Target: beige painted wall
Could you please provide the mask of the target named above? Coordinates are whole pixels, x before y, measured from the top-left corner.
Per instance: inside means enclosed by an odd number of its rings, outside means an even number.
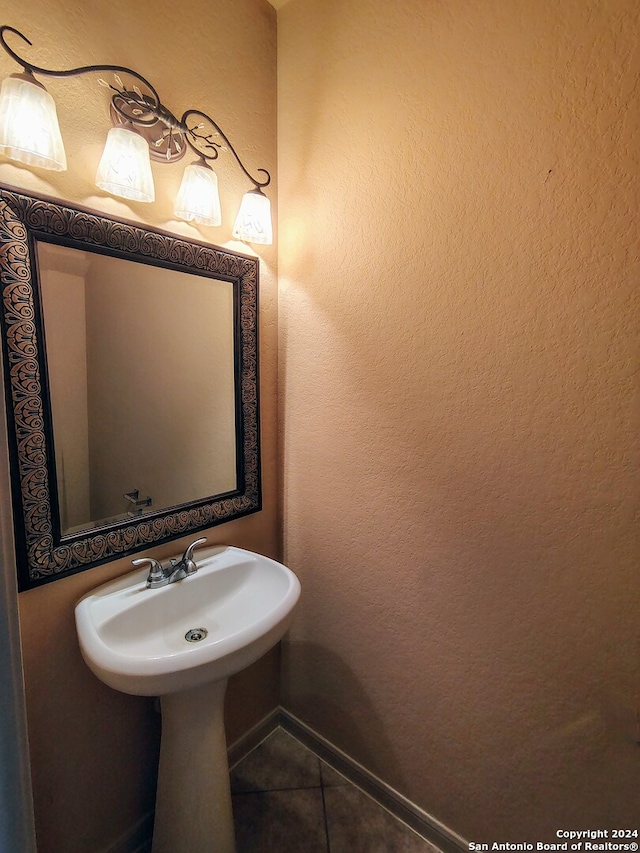
[[[89,263],[86,253],[39,241],[37,251],[42,310],[46,328],[46,349],[54,433],[55,461],[58,480],[58,492],[61,526],[64,531],[90,519],[89,431],[87,383],[87,353],[85,277]]]
[[[301,578],[304,594],[287,655],[286,706],[456,832],[476,841],[552,841],[558,828],[636,827],[640,824],[638,727],[640,593],[638,528],[631,525],[638,505],[638,137],[639,8],[636,0],[512,0],[397,0],[292,0],[279,11],[280,308],[285,558]]]
[[[123,494],[137,488],[141,497],[151,496],[154,508],[168,507],[211,494],[219,494],[236,488],[233,307],[232,283],[97,255],[92,257],[87,277],[87,356],[89,371],[89,433],[91,484],[91,514],[83,520],[112,517],[127,511]]]
[[[131,568],[128,558],[19,595],[38,844],[38,853],[98,853],[128,831],[152,804],[158,736],[157,721],[149,701],[121,695],[105,687],[93,677],[79,657],[72,608],[85,591]],[[61,68],[103,61],[135,67],[153,82],[170,108],[180,113],[189,107],[210,111],[243,153],[249,168],[264,166],[275,172],[275,10],[264,0],[215,0],[205,8],[196,0],[173,3],[128,3],[123,0],[95,0],[81,4],[50,0],[23,0],[3,16],[32,40],[35,64]],[[107,126],[105,91],[88,77],[46,83],[55,97],[70,166],[66,173],[31,171],[0,161],[0,181],[243,251],[251,251],[247,246],[230,240],[231,227],[246,181],[228,155],[219,161],[223,222],[222,227],[196,229],[172,219],[172,201],[179,185],[183,164],[154,167],[157,200],[154,205],[128,204],[104,196],[92,185]],[[276,498],[276,338],[277,310],[275,246],[261,249],[261,386],[264,511],[208,532],[209,542],[235,544],[278,557],[278,532]],[[272,708],[277,700],[277,652],[229,684],[227,733],[232,741]],[[149,551],[163,559],[183,549],[187,539]],[[0,57],[0,77],[17,70],[5,54]]]

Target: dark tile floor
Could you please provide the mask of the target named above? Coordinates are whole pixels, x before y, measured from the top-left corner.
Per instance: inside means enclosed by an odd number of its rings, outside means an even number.
[[[284,730],[279,728],[231,770],[231,784],[237,847],[237,853],[439,853],[436,847],[423,839],[352,785]]]

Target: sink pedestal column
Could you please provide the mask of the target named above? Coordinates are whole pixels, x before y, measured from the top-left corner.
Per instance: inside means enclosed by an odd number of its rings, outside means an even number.
[[[223,711],[227,679],[177,693],[161,696],[162,727],[161,744],[152,853],[235,853],[235,846]]]

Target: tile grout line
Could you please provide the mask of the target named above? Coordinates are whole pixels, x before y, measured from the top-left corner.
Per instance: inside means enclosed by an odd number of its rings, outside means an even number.
[[[371,787],[366,772],[349,773],[354,778],[348,778],[342,770],[365,770],[352,760],[341,760],[347,758],[335,746],[328,750],[320,736],[308,737],[304,725],[289,726],[288,715],[281,714],[280,723],[265,736],[263,726],[258,727],[254,734],[255,739],[261,745],[279,731],[285,735],[287,740],[315,759],[319,784],[295,785],[288,787],[262,787],[256,790],[238,791],[233,793],[233,797],[241,797],[248,794],[292,793],[306,791],[317,791],[320,787],[322,810],[322,817],[317,816],[316,821],[320,818],[325,831],[325,853],[331,853],[330,823],[328,813],[328,801],[325,790],[334,786],[332,782],[333,774],[337,773],[347,787],[357,791],[396,821],[411,835],[431,846],[432,850],[424,853],[465,853],[459,847],[453,851],[446,845],[436,845],[407,820],[405,814],[398,814],[397,803],[385,802],[385,798],[376,797],[369,788],[388,787],[377,780],[378,785]],[[321,843],[319,835],[320,827],[316,822],[317,841]],[[396,793],[394,799],[405,799]],[[329,782],[324,778],[329,773]],[[266,784],[274,784],[265,779]],[[247,758],[252,750],[243,757]],[[311,773],[310,765],[307,772]]]
[[[320,777],[321,785],[321,792],[323,811],[324,824],[327,849],[327,853],[331,853],[331,847],[329,831],[327,809],[325,795],[325,789],[324,778],[322,770],[322,760],[317,756]]]
[[[345,778],[347,782],[376,803],[413,833],[435,849],[434,853],[462,853],[469,848],[469,843],[432,816],[425,812],[401,794],[388,785],[285,709],[280,708],[279,726],[283,729],[337,772]]]

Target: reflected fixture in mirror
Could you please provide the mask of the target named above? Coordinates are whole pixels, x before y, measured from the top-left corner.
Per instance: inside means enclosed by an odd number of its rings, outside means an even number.
[[[59,78],[102,72],[113,74],[113,83],[99,77],[98,83],[111,91],[110,112],[113,128],[109,131],[96,178],[96,185],[110,194],[137,201],[152,202],[155,197],[150,159],[162,163],[176,162],[190,151],[199,158],[186,169],[174,209],[175,217],[205,225],[219,225],[221,221],[217,179],[210,165],[222,151],[230,151],[241,169],[253,186],[243,197],[233,230],[233,237],[250,243],[269,244],[273,242],[270,203],[263,190],[271,181],[269,172],[261,168],[257,170],[263,177],[255,177],[249,172],[220,126],[207,113],[189,108],[179,120],[161,101],[156,89],[138,72],[119,65],[93,65],[64,70],[52,70],[37,66],[17,54],[6,42],[5,33],[14,33],[31,46],[30,40],[13,27],[4,24],[0,29],[0,45],[23,69],[22,73],[12,75],[3,82],[0,94],[0,152],[17,161],[44,169],[66,170],[66,158],[53,98],[36,78],[36,74]]]
[[[0,255],[2,358],[4,366],[14,525],[20,589],[30,588],[124,556],[261,510],[258,385],[258,259],[0,186]]]

